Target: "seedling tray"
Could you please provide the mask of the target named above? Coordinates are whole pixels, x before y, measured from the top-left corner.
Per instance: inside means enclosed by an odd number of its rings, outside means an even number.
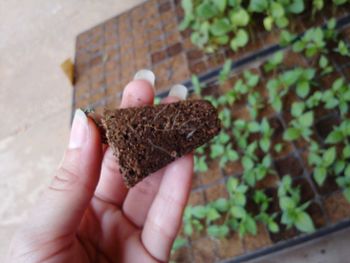
[[[333,179],[329,177],[322,188],[317,185],[312,177],[312,172],[307,163],[307,147],[303,142],[297,141],[288,146],[286,151],[274,156],[274,165],[280,177],[289,172],[296,184],[301,185],[301,191],[304,201],[311,200],[312,204],[308,211],[314,221],[317,230],[310,234],[301,233],[295,229],[287,230],[281,234],[271,234],[262,226],[258,226],[259,232],[256,237],[248,235],[241,240],[235,234],[227,239],[222,240],[201,235],[192,236],[187,247],[182,248],[182,253],[187,255],[181,255],[181,250],[173,255],[175,261],[214,262],[243,262],[254,259],[292,247],[350,227],[350,205],[345,199]],[[201,205],[226,196],[225,183],[230,176],[239,177],[242,169],[236,162],[229,167],[219,168],[218,163],[210,160],[208,172],[195,174],[194,184],[190,200],[190,205]],[[243,70],[249,70],[261,76],[266,84],[270,76],[263,73],[261,66],[267,59],[279,51],[285,51],[286,64],[282,65],[281,71],[298,66],[306,66],[311,62],[307,59],[292,52],[290,46],[284,47],[274,45],[242,58],[232,63],[231,84],[235,82]],[[329,54],[329,58],[336,71],[326,78],[319,80],[323,85],[328,86],[339,76],[345,77],[346,81],[350,81],[350,59],[342,60]],[[338,118],[334,112],[317,112],[315,127],[317,135],[322,141],[328,134]],[[207,91],[202,92],[207,95],[219,95],[226,91],[218,83],[218,76],[222,68],[218,68],[206,74],[200,75],[199,79]],[[280,129],[284,130],[290,118],[288,113],[278,113],[268,110],[262,114],[276,125],[280,125]],[[337,24],[338,32],[345,36],[345,40],[349,42],[350,22],[350,15],[338,19]],[[239,104],[231,109],[236,119],[247,119],[248,114],[244,105]],[[274,188],[276,178],[269,178],[263,184],[263,188]],[[192,81],[187,81],[183,83],[193,91]],[[166,96],[167,92],[159,93],[160,97]],[[290,100],[295,100],[291,98],[286,101],[291,104]],[[296,40],[303,36],[301,33]]]

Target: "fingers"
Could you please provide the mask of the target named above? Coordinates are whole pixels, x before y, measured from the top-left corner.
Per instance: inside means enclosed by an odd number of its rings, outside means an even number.
[[[99,178],[102,155],[100,136],[97,128],[93,121],[87,117],[81,110],[77,110],[74,119],[71,132],[69,145],[61,165],[56,172],[53,180],[48,188],[41,197],[38,205],[34,211],[28,224],[35,234],[51,239],[63,235],[68,235],[75,232],[79,224],[85,210],[90,202]]]
[[[183,211],[188,199],[191,187],[191,183],[193,168],[193,159],[192,155],[187,155],[175,161],[167,166],[158,192],[152,204],[147,216],[141,236],[142,241],[145,247],[151,255],[161,261],[166,261],[168,259],[172,245],[181,224]]]
[[[101,172],[101,177],[94,195],[102,201],[110,203],[119,207],[121,207],[126,195],[128,191],[124,184],[122,177],[120,173],[118,164],[112,150],[108,148],[103,157]],[[154,79],[152,80],[153,73],[145,70],[140,71],[143,75],[138,72],[135,76],[137,79],[129,83],[124,90],[121,105],[122,108],[129,107],[134,107],[153,104],[154,96]],[[140,79],[142,77],[146,79]]]
[[[161,170],[149,176],[141,182],[131,189],[129,191],[123,205],[123,209],[124,213],[128,218],[132,222],[139,227],[143,226],[147,216],[150,207],[158,191],[163,175],[164,168]],[[174,85],[169,92],[169,96],[162,100],[162,103],[170,103],[178,101],[182,99],[186,99],[188,91],[186,87],[182,85]]]

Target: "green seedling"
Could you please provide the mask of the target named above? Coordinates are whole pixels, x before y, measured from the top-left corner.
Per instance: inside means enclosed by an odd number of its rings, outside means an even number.
[[[197,172],[206,172],[208,169],[206,158],[205,156],[196,156],[195,154],[194,159],[194,171]]]
[[[296,35],[286,30],[282,30],[280,34],[280,38],[279,42],[282,47],[288,46],[289,45],[296,39]]]
[[[321,54],[319,61],[319,67],[322,69],[321,74],[321,75],[325,75],[330,73],[333,72],[333,68],[332,65],[330,65],[329,61],[326,56],[322,55]]]
[[[324,7],[324,0],[313,0],[312,3],[312,15],[313,19],[315,15],[318,11],[321,11]]]
[[[313,232],[315,229],[312,219],[309,214],[305,211],[309,205],[309,201],[303,204],[300,204],[301,199],[300,196],[300,189],[292,187],[292,181],[291,176],[287,175],[282,178],[278,189],[279,205],[282,211],[282,215],[281,220],[282,223],[287,226],[287,230],[293,226],[295,226],[299,231],[309,233]]]
[[[349,109],[350,95],[350,84],[347,84],[343,78],[337,78],[333,83],[331,89],[326,90],[323,94],[322,100],[323,100],[326,109],[332,109],[338,107],[342,116],[345,116]]]
[[[350,50],[347,44],[342,40],[341,39],[338,43],[338,45],[336,49],[333,50],[337,52],[340,54],[340,55],[349,57],[350,55]]]
[[[293,45],[292,48],[294,52],[305,52],[306,57],[312,57],[320,53],[325,53],[327,52],[326,47],[325,36],[324,32],[321,28],[317,27],[318,28],[312,28],[306,31],[304,35],[302,36],[300,40],[296,41]]]
[[[176,251],[185,246],[189,243],[188,242],[185,238],[179,237],[177,237],[174,242],[171,250],[171,254],[175,253]]]
[[[313,141],[310,145],[310,149],[308,157],[308,164],[313,167],[313,177],[316,182],[319,186],[323,185],[327,177],[328,171],[329,171],[331,166],[335,163],[336,159],[336,149],[337,148],[333,147],[326,149],[320,149],[318,144],[317,143]]]
[[[219,84],[221,85],[223,84],[228,80],[230,72],[231,72],[232,60],[226,60],[223,66],[221,72],[220,70],[218,78],[219,80]]]
[[[333,129],[328,135],[326,138],[325,142],[328,144],[337,144],[341,142],[346,142],[347,145],[348,143],[348,138],[350,135],[350,120],[345,120],[338,126],[333,127]]]
[[[306,140],[309,141],[312,134],[312,132],[311,128],[313,124],[314,120],[314,116],[312,111],[305,111],[306,105],[302,102],[294,102],[292,105],[292,116],[295,118],[290,122],[289,126],[283,135],[283,138],[288,141],[293,141],[298,139],[302,137]]]
[[[282,62],[284,58],[284,56],[283,51],[278,51],[265,63],[263,67],[265,72],[269,72],[277,69],[277,68]]]
[[[262,190],[256,190],[254,193],[253,199],[255,203],[259,206],[259,213],[256,217],[256,219],[266,225],[270,232],[275,233],[279,232],[279,227],[275,220],[277,216],[277,214],[275,213],[271,215],[268,214],[267,211],[270,205],[272,199],[267,196]]]
[[[196,75],[192,75],[191,80],[193,86],[194,92],[196,95],[200,96],[202,91],[203,86],[200,82],[198,77]]]

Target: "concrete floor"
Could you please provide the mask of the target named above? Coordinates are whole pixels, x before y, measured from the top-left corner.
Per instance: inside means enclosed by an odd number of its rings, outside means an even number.
[[[60,64],[68,57],[73,57],[74,53],[75,38],[77,34],[141,2],[140,0],[123,1],[119,0],[57,0],[53,1],[39,0],[20,1],[16,0],[1,0],[0,5],[0,112],[2,117],[0,121],[0,256],[0,262],[7,249],[9,239],[18,225],[24,222],[28,211],[50,179],[50,175],[59,162],[67,142],[68,137],[72,95],[72,88],[61,71]],[[260,262],[279,262],[282,257],[285,262],[340,262],[346,262],[350,255],[348,248],[350,231],[346,231],[289,252],[280,254]]]

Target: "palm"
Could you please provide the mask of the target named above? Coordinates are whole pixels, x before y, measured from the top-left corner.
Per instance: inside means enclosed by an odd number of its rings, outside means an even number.
[[[130,257],[131,253],[141,258],[143,262],[151,262],[155,261],[150,254],[146,251],[141,242],[141,229],[128,220],[120,209],[114,205],[103,201],[94,197],[84,216],[74,240],[75,245],[66,249],[56,256],[58,262],[63,262],[62,259],[65,258],[67,262],[79,262],[126,262],[126,258]]]

